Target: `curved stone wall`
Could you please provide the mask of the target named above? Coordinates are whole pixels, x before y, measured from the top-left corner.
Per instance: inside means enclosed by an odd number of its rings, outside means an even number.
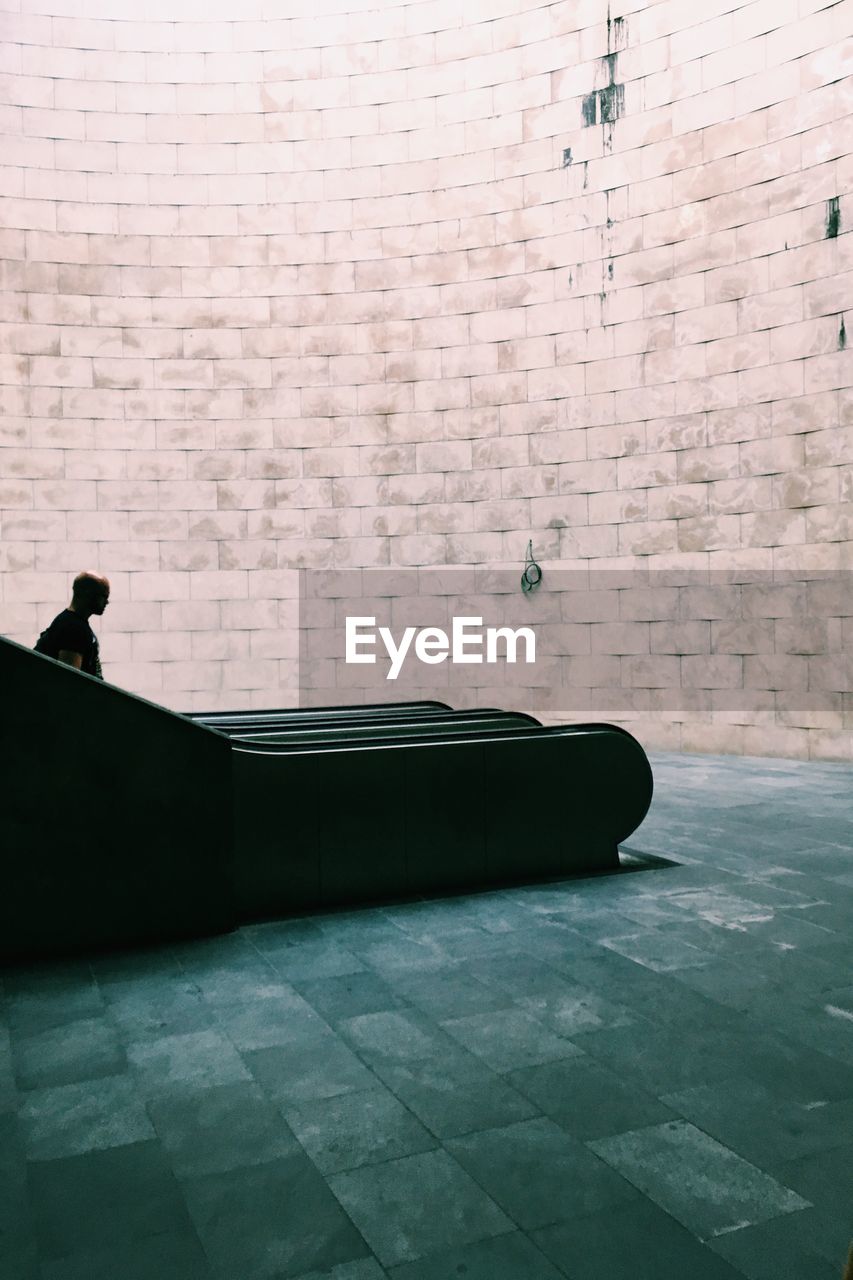
[[[853,568],[853,401],[850,351],[853,61],[850,0],[624,1],[493,0],[470,11],[456,2],[360,6],[353,0],[290,4],[284,21],[265,0],[227,1],[147,5],[144,22],[115,0],[2,0],[3,353],[2,358],[2,630],[27,643],[64,601],[72,572],[89,565],[111,575],[115,599],[103,623],[105,660],[113,680],[174,706],[277,703],[295,686],[294,568],[520,564],[529,538],[544,564],[813,570]],[[657,726],[655,740],[671,745],[848,755],[851,681],[814,722],[768,726]]]

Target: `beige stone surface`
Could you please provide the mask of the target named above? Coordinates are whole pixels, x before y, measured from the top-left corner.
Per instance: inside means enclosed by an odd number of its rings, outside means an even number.
[[[113,602],[101,625],[108,676],[181,707],[290,704],[297,693],[296,569],[521,564],[529,538],[548,569],[762,569],[805,575],[853,569],[853,167],[850,156],[853,80],[849,4],[754,0],[738,7],[630,0],[508,0],[494,6],[293,4],[284,18],[261,0],[176,7],[154,0],[137,16],[116,0],[9,0],[0,18],[0,630],[25,644],[63,603],[77,568],[96,567],[113,579]],[[840,703],[785,711],[786,683],[844,697],[850,594],[814,578],[800,588],[744,589],[742,615],[723,620],[697,585],[669,618],[662,596],[616,606],[605,589],[586,622],[612,657],[609,703],[577,691],[576,707],[629,721],[650,746],[852,758],[853,719]],[[555,698],[594,675],[576,664],[595,651],[593,633],[549,632]],[[672,720],[651,694],[718,690],[738,676],[759,698],[734,710],[701,698]],[[779,632],[764,653],[754,619],[794,618],[814,628]],[[547,706],[539,683],[528,704]]]

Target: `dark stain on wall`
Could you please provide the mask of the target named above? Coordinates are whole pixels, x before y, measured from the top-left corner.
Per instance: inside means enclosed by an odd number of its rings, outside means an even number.
[[[618,51],[625,48],[627,44],[627,23],[624,17],[611,18],[608,6],[607,27],[607,37],[608,49],[612,49]]]
[[[583,97],[581,105],[583,126],[590,127],[596,124],[611,125],[624,115],[625,105],[625,92],[623,83],[617,83],[618,55],[620,49],[624,48],[627,40],[627,26],[623,18],[611,19],[608,8],[607,27],[607,38],[608,52],[599,60],[604,71],[607,83],[604,88],[598,89]]]
[[[826,201],[826,221],[825,238],[835,238],[838,236],[840,227],[840,204],[839,197],[835,196]]]
[[[613,123],[624,115],[624,84],[613,84],[604,89],[599,91],[600,115],[602,123]]]
[[[562,165],[563,168],[569,167],[572,163],[572,148],[568,147],[563,150]]]
[[[583,126],[588,127],[597,124],[612,124],[624,115],[625,101],[624,84],[614,83],[586,95],[581,102]]]
[[[841,313],[838,334],[838,349],[843,351],[846,347],[847,339],[844,315]]]

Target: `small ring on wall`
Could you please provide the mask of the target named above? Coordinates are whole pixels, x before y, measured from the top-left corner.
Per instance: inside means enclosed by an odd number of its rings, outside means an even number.
[[[542,570],[534,558],[531,538],[528,545],[525,564],[521,579],[521,584],[523,592],[529,592],[539,585],[542,579]]]

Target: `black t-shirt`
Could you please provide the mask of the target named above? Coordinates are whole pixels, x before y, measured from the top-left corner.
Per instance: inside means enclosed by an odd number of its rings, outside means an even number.
[[[99,655],[99,649],[97,637],[86,619],[72,610],[64,609],[40,635],[34,647],[36,651],[56,659],[63,650],[81,654],[83,671],[98,678],[103,679]]]

